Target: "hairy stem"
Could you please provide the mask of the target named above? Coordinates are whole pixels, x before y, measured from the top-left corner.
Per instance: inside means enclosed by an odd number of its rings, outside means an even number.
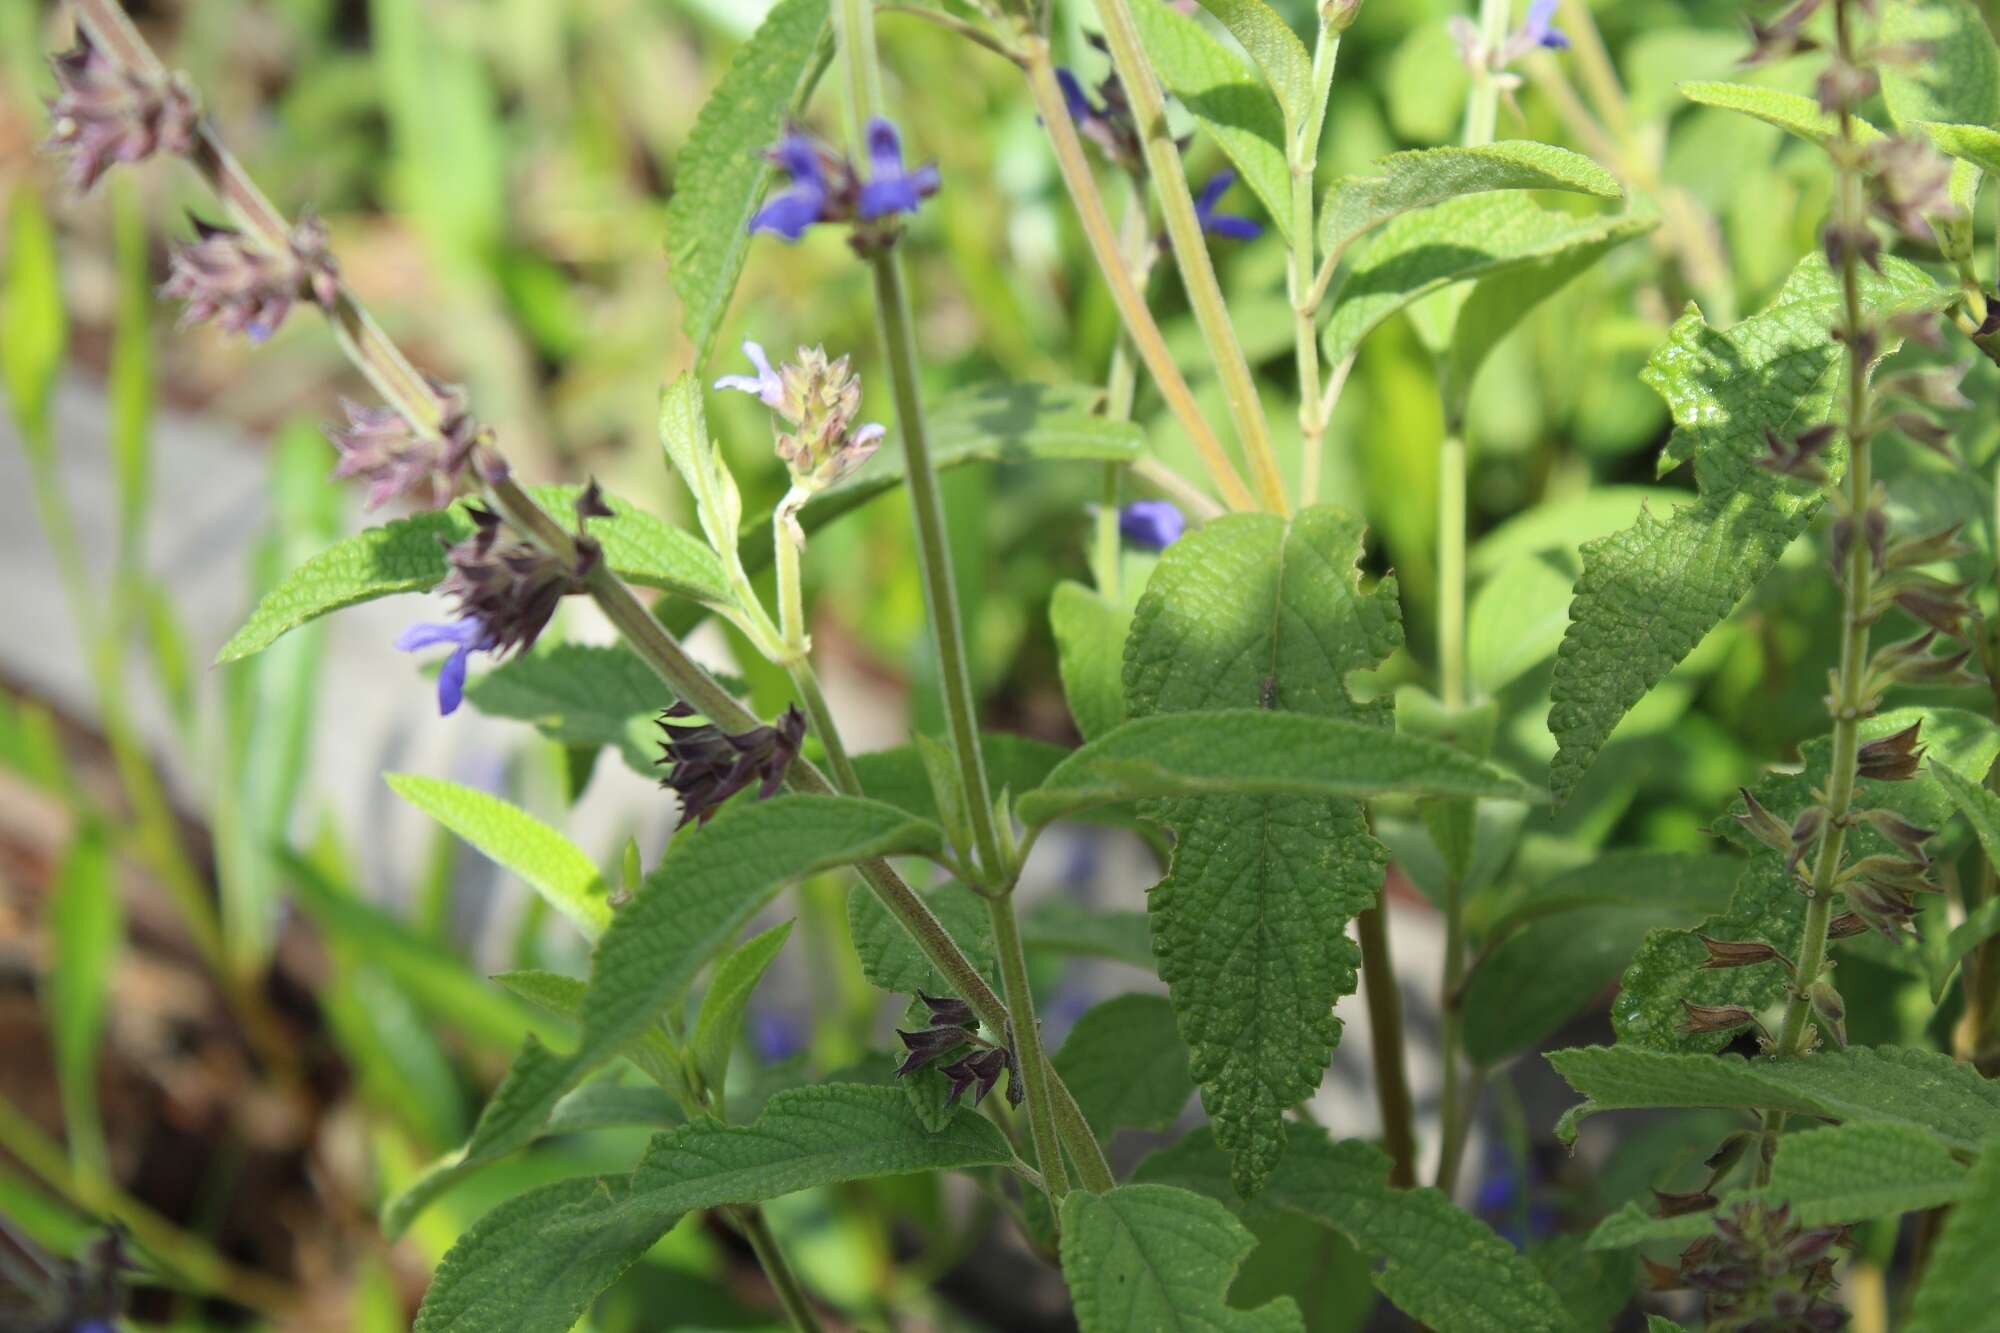
[[[1163,94],[1142,46],[1126,0],[1094,0],[1113,61],[1131,107],[1170,244],[1190,304],[1217,371],[1233,423],[1264,508],[1286,514],[1288,507],[1261,401],[1246,358],[1229,317],[1181,161],[1180,148],[1167,124]]]
[[[1047,1078],[1040,1076],[1045,1060],[1022,941],[1010,892],[987,900],[1006,1002],[1013,1021],[1005,1036],[1011,1039],[1019,1068],[1024,1072],[1025,1095],[1032,1139],[1045,1189],[1052,1206],[1058,1206],[1069,1189]]]
[[[1169,408],[1188,435],[1224,501],[1233,509],[1254,510],[1258,503],[1202,414],[1123,258],[1122,251],[1057,81],[1047,41],[1031,36],[1023,47],[1030,93],[1050,139],[1062,179],[1076,209],[1077,216],[1127,332]]]
[[[1463,123],[1462,143],[1466,146],[1479,146],[1492,143],[1496,134],[1500,87],[1493,76],[1497,72],[1491,68],[1490,57],[1505,41],[1510,10],[1510,0],[1480,0],[1478,24],[1482,49],[1490,58],[1475,69]]]
[[[1387,933],[1387,887],[1385,883],[1382,903],[1359,914],[1356,920],[1362,959],[1362,978],[1367,998],[1376,1090],[1383,1126],[1384,1145],[1392,1161],[1390,1183],[1397,1188],[1410,1188],[1416,1183],[1414,1119],[1416,1114],[1406,1072],[1401,1005]]]
[[[1319,145],[1319,129],[1338,54],[1341,36],[1322,20],[1314,54],[1315,112],[1310,125],[1302,128],[1289,145],[1288,162],[1291,189],[1292,235],[1289,292],[1293,315],[1298,384],[1298,420],[1301,437],[1301,505],[1309,505],[1317,499],[1328,404],[1323,400],[1316,314],[1319,302],[1315,292],[1315,176]]]

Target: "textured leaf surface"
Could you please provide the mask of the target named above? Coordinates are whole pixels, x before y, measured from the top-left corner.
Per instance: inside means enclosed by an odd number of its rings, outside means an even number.
[[[756,986],[787,941],[793,922],[786,920],[747,941],[718,963],[702,1002],[689,1050],[698,1072],[710,1089],[725,1089],[730,1059],[740,1036],[748,1003]]]
[[[394,594],[427,591],[443,581],[448,570],[442,544],[461,540],[473,530],[461,504],[446,510],[415,515],[350,536],[294,569],[262,598],[246,622],[217,654],[217,663],[237,660],[263,650],[286,632],[336,610]],[[612,496],[604,497],[614,516],[591,521],[588,531],[601,543],[606,564],[625,580],[708,602],[725,596],[720,564],[700,542],[656,517]],[[532,494],[549,511],[567,521],[580,488],[572,486],[535,487]]]
[[[2000,1252],[2000,1142],[1988,1143],[1973,1167],[1968,1195],[1946,1220],[1913,1301],[1906,1333],[1967,1333],[1971,1330],[1994,1328],[1996,1320],[1992,1274],[1993,1257]]]
[[[1187,1050],[1178,1033],[1170,1003],[1163,995],[1127,994],[1102,1002],[1083,1014],[1054,1057],[1054,1064],[1097,1134],[1104,1137],[1116,1128],[1170,1130],[1194,1092]]]
[[[1615,177],[1587,157],[1552,145],[1521,139],[1474,147],[1448,147],[1400,152],[1376,160],[1368,174],[1342,178],[1329,187],[1322,209],[1320,249],[1329,254],[1341,251],[1365,233],[1405,213],[1464,195],[1507,190],[1546,189],[1582,193],[1608,199],[1621,199],[1623,192]]]
[[[1935,123],[1921,123],[1917,126],[1941,152],[1978,167],[1989,175],[2000,175],[2000,131],[1985,126]]]
[[[1122,647],[1130,626],[1131,612],[1079,582],[1065,581],[1057,585],[1050,602],[1050,625],[1057,649],[1059,670],[1065,697],[1079,733],[1086,741],[1095,739],[1125,720],[1125,704],[1122,681]]]
[[[1916,45],[1924,54],[1915,61],[1883,61],[1880,72],[1883,99],[1899,127],[1929,121],[1991,127],[2000,124],[2000,54],[1980,6],[1969,0],[1891,0],[1882,11],[1881,39],[1886,43]]]
[[[1020,925],[1024,942],[1030,949],[1104,958],[1151,970],[1153,963],[1148,915],[1139,911],[1116,911],[1094,912],[1061,900],[1053,900],[1030,911]]]
[[[1296,1125],[1288,1153],[1256,1201],[1256,1206],[1280,1208],[1308,1216],[1341,1233],[1380,1264],[1373,1278],[1378,1289],[1404,1313],[1442,1333],[1517,1333],[1530,1330],[1567,1331],[1571,1325],[1560,1299],[1539,1276],[1532,1263],[1486,1225],[1430,1188],[1399,1190],[1388,1185],[1389,1160],[1376,1146],[1357,1140],[1334,1142],[1320,1129]],[[1206,1128],[1147,1158],[1135,1172],[1135,1180],[1169,1183],[1226,1199],[1226,1165]]]
[[[483,713],[529,723],[542,735],[565,746],[615,746],[629,767],[643,776],[658,777],[659,733],[654,720],[674,699],[672,692],[637,655],[625,647],[566,643],[507,660],[469,684],[465,697]]]
[[[876,802],[826,796],[782,795],[766,801],[736,804],[677,839],[629,903],[616,914],[593,955],[591,977],[578,1014],[583,1030],[577,1051],[565,1058],[531,1039],[518,1055],[461,1149],[441,1160],[391,1203],[385,1213],[384,1231],[396,1234],[430,1201],[466,1173],[525,1146],[539,1132],[557,1098],[645,1032],[664,1008],[684,995],[697,972],[785,883],[809,873],[885,854],[935,850],[942,841],[936,826]]]
[[[1838,118],[1820,108],[1816,99],[1772,88],[1720,81],[1697,81],[1680,84],[1681,95],[1698,104],[1745,114],[1822,146],[1838,135]],[[1864,143],[1881,138],[1881,132],[1868,122],[1856,117],[1857,139]]]
[[[1284,1150],[1284,1111],[1317,1088],[1341,1029],[1331,1006],[1355,988],[1358,952],[1344,932],[1348,919],[1377,900],[1387,857],[1353,800],[1304,796],[1211,796],[1162,801],[1155,816],[1177,835],[1169,873],[1149,894],[1155,954],[1219,1140],[1235,1160],[1237,1186],[1248,1194],[1268,1175]],[[1316,725],[1385,744],[1392,736],[1386,703],[1359,704],[1347,693],[1346,675],[1381,662],[1402,640],[1393,580],[1363,592],[1355,571],[1364,532],[1358,520],[1323,505],[1292,516],[1232,515],[1211,522],[1167,549],[1137,607],[1125,657],[1125,689],[1133,721],[1093,745],[1108,748],[1135,726],[1171,723],[1173,714],[1205,709],[1270,708],[1234,715],[1261,728],[1255,741],[1240,730],[1186,764],[1235,763]]]
[[[935,996],[952,993],[941,976],[901,926],[866,885],[857,883],[850,891],[847,906],[850,937],[866,978],[881,989],[909,997],[922,991]],[[985,900],[961,885],[949,882],[922,896],[953,940],[981,972],[990,978],[995,975],[991,920]]]
[[[1711,1231],[1714,1215],[1745,1201],[1788,1204],[1796,1221],[1808,1227],[1833,1226],[1956,1203],[1967,1191],[1966,1171],[1942,1143],[1921,1130],[1907,1126],[1863,1122],[1786,1135],[1780,1140],[1768,1188],[1727,1192],[1715,1211],[1654,1217],[1633,1201],[1598,1226],[1589,1239],[1592,1249],[1624,1247],[1656,1241],[1688,1242]]]
[[[1259,198],[1279,234],[1290,240],[1290,178],[1285,155],[1285,119],[1277,99],[1238,58],[1193,20],[1159,0],[1136,0],[1130,10],[1141,41],[1162,84],[1180,101],[1234,164],[1243,180]]]
[[[752,242],[748,229],[773,170],[760,151],[778,140],[785,117],[799,115],[815,74],[816,55],[829,29],[827,0],[781,0],[733,59],[679,151],[666,217],[671,279],[683,306],[683,327],[693,347],[696,367],[706,363]]]
[[[1540,800],[1543,794],[1496,766],[1439,742],[1335,717],[1298,716],[1260,708],[1221,709],[1138,717],[1080,748],[1051,771],[1042,786],[1018,800],[1017,815],[1033,826],[1087,807],[1145,798],[1243,794],[1285,797],[1360,797],[1392,792],[1421,796]]]
[[[918,1123],[898,1089],[830,1083],[782,1091],[772,1096],[753,1125],[737,1128],[704,1121],[655,1137],[629,1180],[606,1177],[560,1182],[518,1197],[483,1217],[450,1251],[436,1273],[416,1323],[417,1333],[465,1333],[502,1327],[520,1333],[564,1333],[595,1297],[687,1212],[733,1203],[751,1203],[802,1190],[881,1176],[1005,1163],[1012,1155],[998,1129],[974,1114],[961,1114],[935,1135]]]
[[[1595,255],[1611,244],[1651,229],[1653,220],[1641,217],[1582,217],[1541,208],[1520,194],[1504,193],[1496,197],[1462,196],[1394,219],[1370,237],[1334,295],[1334,307],[1322,339],[1328,361],[1337,364],[1355,351],[1374,328],[1418,299],[1454,283],[1484,278],[1515,266],[1559,259],[1574,252]]]
[[[1790,957],[1796,950],[1806,904],[1786,875],[1780,856],[1749,838],[1732,815],[1721,818],[1715,830],[1751,854],[1726,911],[1702,922],[1692,931],[1661,929],[1650,932],[1625,971],[1611,1014],[1620,1044],[1669,1051],[1718,1051],[1730,1041],[1730,1033],[1682,1033],[1683,999],[1707,1005],[1739,1005],[1758,1013],[1781,999],[1787,983],[1780,968],[1756,967],[1711,970],[1704,967],[1708,955],[1697,934],[1728,941],[1762,941]],[[2000,733],[1988,719],[1958,709],[1899,709],[1862,721],[1859,734],[1866,741],[1890,734],[1919,721],[1931,763],[1916,780],[1892,784],[1863,779],[1857,790],[1862,807],[1888,808],[1923,827],[1938,828],[1952,809],[1937,773],[1983,774],[2000,751]],[[1751,788],[1758,801],[1787,822],[1809,802],[1811,789],[1826,784],[1831,742],[1823,736],[1804,745],[1800,772],[1770,772]],[[1858,856],[1887,852],[1891,845],[1870,827],[1851,829],[1849,846]]]
[[[566,836],[510,802],[474,788],[422,775],[391,773],[383,778],[393,791],[491,859],[524,880],[592,942],[599,938],[611,921],[609,891],[596,865]]]
[[[1202,7],[1215,17],[1245,49],[1277,99],[1288,125],[1302,125],[1309,113],[1312,96],[1311,58],[1293,29],[1263,0],[1198,0]]]
[[[1587,1101],[1566,1113],[1556,1131],[1565,1143],[1573,1141],[1577,1123],[1585,1116],[1608,1110],[1662,1107],[1779,1109],[1836,1121],[1874,1121],[1920,1128],[1954,1149],[1975,1150],[2000,1134],[2000,1087],[1941,1053],[1910,1048],[1856,1047],[1788,1060],[1762,1059],[1753,1062],[1735,1055],[1669,1054],[1624,1047],[1583,1047],[1550,1053],[1549,1062]]]
[[[920,755],[913,745],[855,755],[852,760],[866,796],[934,821],[939,818],[935,794]],[[1069,751],[1050,743],[1004,733],[987,732],[980,735],[980,744],[992,788],[1024,792],[1038,786]]]
[[[1770,308],[1724,332],[1712,330],[1692,307],[1675,325],[1641,377],[1666,399],[1677,427],[1661,459],[1663,469],[1692,458],[1700,497],[1662,519],[1644,511],[1633,528],[1583,546],[1584,567],[1553,676],[1550,728],[1560,742],[1550,780],[1558,799],[1571,793],[1619,720],[1761,581],[1819,508],[1819,489],[1785,479],[1759,466],[1766,429],[1790,435],[1828,419],[1844,359],[1828,333],[1839,298],[1838,282],[1816,254],[1800,262]],[[1885,258],[1883,275],[1863,282],[1863,303],[1877,315],[1934,305],[1942,298],[1937,284],[1913,265]],[[1836,467],[1845,459],[1828,451]]]
[[[1287,1297],[1250,1311],[1229,1307],[1224,1299],[1237,1267],[1254,1246],[1254,1238],[1218,1201],[1165,1185],[1127,1185],[1100,1195],[1074,1190],[1062,1206],[1061,1260],[1081,1333],[1158,1333],[1184,1330],[1205,1333],[1284,1333],[1304,1330],[1297,1306]]]

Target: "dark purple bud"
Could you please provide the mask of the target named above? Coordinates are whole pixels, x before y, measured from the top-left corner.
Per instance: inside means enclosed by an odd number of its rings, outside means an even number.
[[[999,1047],[992,1047],[967,1055],[941,1071],[951,1079],[951,1088],[947,1101],[947,1106],[955,1106],[966,1091],[973,1090],[973,1106],[978,1106],[997,1084],[1001,1075],[1009,1070],[1010,1062],[1007,1050]]]
[[[193,219],[197,240],[175,246],[169,258],[169,274],[160,294],[187,302],[179,324],[183,327],[209,321],[260,342],[276,331],[297,299],[312,299],[329,308],[338,292],[338,276],[325,245],[325,230],[316,220],[304,219],[294,228],[285,254],[273,255],[239,231]]]
[[[1862,745],[1857,754],[1857,776],[1885,781],[1903,781],[1915,777],[1924,751],[1918,740],[1922,722],[1917,722],[1892,734]]]
[[[932,1024],[969,1030],[977,1030],[978,1021],[970,1005],[958,997],[934,997],[919,991],[917,999],[927,1008]]]
[[[1829,924],[1829,940],[1836,940],[1854,937],[1865,933],[1869,928],[1868,924],[1858,913],[1848,912],[1836,915]]]
[[[1745,810],[1734,817],[1754,838],[1774,851],[1789,854],[1792,846],[1790,828],[1761,804],[1747,787],[1739,787],[1739,793],[1745,804]]]
[[[1742,59],[1745,64],[1763,63],[1816,48],[1816,43],[1802,34],[1803,24],[1821,4],[1821,0],[1803,0],[1766,24],[1752,17],[1748,21],[1753,43],[1751,52]]]
[[[1186,523],[1181,511],[1168,500],[1140,500],[1127,505],[1120,511],[1119,524],[1121,534],[1125,540],[1142,549],[1158,551],[1170,546],[1184,534]]]
[[[1796,871],[1799,864],[1817,842],[1825,828],[1827,812],[1823,806],[1811,805],[1802,810],[1795,820],[1789,832],[1790,850],[1787,861],[1787,871]]]
[[[1888,546],[1884,559],[1885,568],[1893,569],[1920,566],[1957,558],[1969,553],[1972,548],[1958,537],[1963,524],[1954,524],[1947,527],[1919,537],[1899,539]]]
[[[1671,1192],[1653,1189],[1652,1193],[1659,1209],[1658,1216],[1668,1218],[1712,1210],[1717,1204],[1718,1200],[1706,1190],[1687,1192]]]
[[[1755,1021],[1754,1015],[1745,1007],[1733,1005],[1710,1006],[1682,1000],[1685,1018],[1679,1028],[1682,1033],[1699,1034],[1731,1031],[1745,1026]]]
[[[1758,965],[1775,960],[1784,961],[1783,956],[1776,949],[1760,941],[1725,941],[1697,934],[1708,955],[1703,969],[1716,970]]]
[[[1917,620],[1954,637],[1962,637],[1964,620],[1973,613],[1962,597],[1970,585],[1964,582],[1949,583],[1928,577],[1916,576],[1905,579],[1891,599],[1897,607]]]
[[[139,162],[159,150],[178,155],[190,152],[198,137],[199,113],[192,88],[181,74],[151,75],[130,71],[110,60],[80,30],[77,46],[51,59],[58,91],[48,104],[52,130],[49,147],[70,153],[69,182],[78,192],[88,191],[112,165]]]
[[[480,447],[491,438],[468,413],[461,389],[432,384],[446,406],[443,424],[435,434],[419,434],[398,411],[384,406],[367,406],[343,399],[342,406],[348,419],[344,427],[327,427],[327,434],[341,456],[332,475],[341,478],[358,478],[368,483],[365,506],[372,509],[402,495],[424,506],[442,508],[457,495],[469,464],[476,455],[493,453]]]
[[[670,766],[662,785],[676,791],[682,802],[681,826],[691,819],[706,823],[723,803],[738,792],[756,783],[758,799],[766,799],[780,791],[789,766],[798,757],[806,731],[805,715],[792,705],[774,725],[757,726],[739,733],[728,733],[709,722],[689,723],[682,721],[699,715],[683,701],[664,711],[659,722],[666,736],[662,762]]]
[[[914,1031],[898,1030],[896,1034],[906,1048],[907,1056],[896,1072],[898,1077],[907,1076],[957,1051],[967,1044],[968,1034],[962,1027],[952,1025]]]

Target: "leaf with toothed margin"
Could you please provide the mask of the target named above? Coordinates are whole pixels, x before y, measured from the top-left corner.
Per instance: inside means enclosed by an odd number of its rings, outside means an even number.
[[[1337,179],[1329,188],[1322,204],[1319,247],[1326,254],[1342,251],[1365,233],[1403,214],[1466,195],[1505,191],[1545,189],[1581,193],[1612,200],[1624,197],[1617,178],[1587,157],[1555,146],[1523,139],[1478,146],[1408,150],[1377,159],[1364,174]]]
[[[884,1176],[1005,1164],[1013,1155],[1000,1131],[976,1113],[960,1112],[935,1134],[916,1119],[900,1089],[849,1084],[824,1084],[774,1093],[752,1124],[732,1128],[706,1119],[654,1137],[631,1176],[561,1181],[520,1195],[485,1215],[451,1247],[433,1279],[415,1323],[416,1333],[477,1333],[502,1327],[513,1333],[565,1333],[595,1298],[689,1211],[757,1202],[804,1190]]]
[[[430,591],[449,573],[444,547],[468,537],[474,529],[462,501],[444,510],[415,515],[351,535],[295,568],[262,598],[246,622],[217,654],[217,665],[259,653],[287,632],[333,611],[394,594]],[[607,566],[623,580],[702,601],[716,602],[728,596],[718,560],[699,540],[619,498],[605,495],[612,517],[590,520],[588,531],[599,543]],[[567,519],[582,488],[575,486],[532,487],[531,494],[551,514]]]
[[[1284,1154],[1284,1111],[1317,1088],[1341,1029],[1331,1006],[1356,986],[1357,951],[1344,932],[1349,918],[1376,902],[1387,858],[1354,800],[1328,795],[1186,796],[1153,803],[1149,814],[1177,835],[1169,873],[1148,895],[1155,953],[1208,1110],[1245,1194],[1256,1190]],[[1328,505],[1291,516],[1234,515],[1215,520],[1167,549],[1138,604],[1125,651],[1124,681],[1131,727],[1196,710],[1265,708],[1287,722],[1321,719],[1350,733],[1392,735],[1386,702],[1359,703],[1347,692],[1347,674],[1379,664],[1402,642],[1394,580],[1363,590],[1356,569],[1364,532],[1360,521]]]
[[[1680,94],[1699,105],[1740,112],[1823,147],[1839,134],[1838,118],[1820,107],[1816,99],[1772,88],[1721,81],[1695,81],[1679,84]],[[1856,138],[1864,144],[1884,137],[1877,127],[1856,117]]]
[[[1169,1185],[1126,1185],[1098,1195],[1077,1189],[1067,1196],[1061,1208],[1061,1261],[1081,1333],[1149,1333],[1153,1330],[1200,1330],[1204,1333],[1303,1333],[1304,1325],[1296,1303],[1283,1296],[1253,1310],[1235,1309],[1224,1300],[1237,1268],[1256,1245],[1251,1233],[1217,1201]]]
[[[1662,471],[1692,459],[1700,494],[1662,519],[1644,510],[1634,528],[1583,545],[1584,567],[1555,667],[1549,726],[1559,742],[1550,784],[1559,800],[1571,793],[1622,717],[1683,658],[1774,568],[1780,555],[1806,528],[1821,502],[1820,488],[1779,476],[1761,466],[1767,429],[1789,436],[1828,420],[1842,376],[1844,354],[1829,332],[1842,304],[1840,281],[1817,254],[1800,261],[1771,307],[1725,331],[1716,331],[1690,306],[1641,376],[1666,399],[1677,426],[1661,458]],[[1885,256],[1882,275],[1863,274],[1862,302],[1874,317],[1941,306],[1951,295],[1916,266]],[[1822,454],[1831,472],[1844,470],[1844,451],[1837,441]]]
[[[564,1057],[530,1039],[511,1067],[463,1146],[436,1163],[384,1209],[383,1231],[396,1236],[430,1202],[466,1174],[527,1145],[540,1130],[557,1098],[650,1029],[661,1011],[683,996],[701,967],[734,937],[783,885],[801,876],[887,854],[933,852],[942,845],[942,830],[893,807],[854,798],[782,794],[765,801],[732,804],[708,823],[680,835],[628,904],[618,911],[593,954],[591,976],[578,1012],[583,1031],[576,1052]]]

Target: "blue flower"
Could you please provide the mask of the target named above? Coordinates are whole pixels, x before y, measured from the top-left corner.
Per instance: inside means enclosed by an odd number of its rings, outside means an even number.
[[[415,651],[441,644],[452,644],[454,650],[444,662],[437,679],[437,693],[440,715],[451,715],[462,701],[470,653],[477,651],[490,651],[494,645],[491,635],[482,622],[475,618],[468,617],[457,621],[420,623],[407,628],[395,641],[394,646],[401,651]]]
[[[1566,35],[1552,23],[1559,0],[1532,0],[1524,23],[1517,35],[1518,44],[1524,47],[1536,46],[1553,50],[1569,49],[1570,42]]]
[[[1197,217],[1203,231],[1211,234],[1242,240],[1251,240],[1261,235],[1263,230],[1262,225],[1246,217],[1216,212],[1216,207],[1222,196],[1234,183],[1237,174],[1231,169],[1225,169],[1212,176],[1195,200]]]
[[[805,133],[795,130],[788,132],[766,156],[790,176],[790,186],[770,198],[749,223],[749,232],[769,231],[792,243],[800,240],[808,226],[827,219],[826,209],[832,189],[827,167],[843,165]]]
[[[1121,510],[1119,523],[1121,535],[1135,546],[1156,551],[1162,550],[1179,540],[1185,530],[1185,518],[1175,505],[1165,500],[1141,500],[1129,504]]]
[[[793,243],[801,239],[808,228],[819,223],[858,223],[852,239],[857,248],[867,254],[892,243],[897,236],[894,215],[916,212],[923,200],[938,191],[941,176],[933,163],[911,170],[904,166],[899,134],[891,123],[879,117],[870,120],[865,132],[869,171],[865,179],[853,162],[800,130],[792,129],[765,155],[788,175],[790,182],[754,215],[748,227],[752,233],[767,231]]]
[[[1142,150],[1137,131],[1123,88],[1114,72],[1098,86],[1102,104],[1094,102],[1074,73],[1066,67],[1058,67],[1055,72],[1067,109],[1080,134],[1096,143],[1114,165],[1136,176],[1144,175]]]
[[[784,383],[778,372],[774,369],[760,344],[746,339],[741,345],[743,351],[758,372],[756,376],[730,375],[718,378],[713,386],[717,389],[730,389],[745,392],[757,397],[769,408],[775,411],[783,411],[787,401]]]
[[[915,213],[924,199],[937,192],[941,178],[935,164],[927,164],[908,172],[904,166],[899,134],[891,123],[879,116],[869,122],[866,132],[870,176],[861,187],[855,214],[861,221],[871,221],[892,213]]]

